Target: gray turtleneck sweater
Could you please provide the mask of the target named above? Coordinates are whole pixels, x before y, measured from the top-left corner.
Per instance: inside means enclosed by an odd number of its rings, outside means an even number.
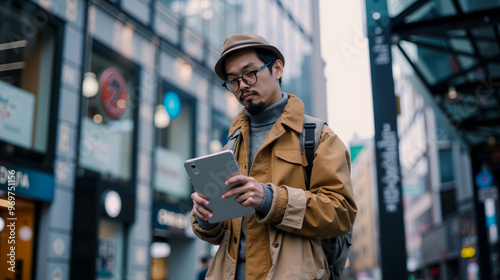
[[[249,167],[250,171],[254,159],[260,147],[274,124],[282,114],[286,105],[288,98],[287,94],[282,93],[282,97],[280,101],[264,109],[261,113],[254,115],[250,114],[247,110],[246,114],[250,120],[250,144]],[[242,228],[236,274],[235,280],[245,280],[246,260],[246,224],[245,217],[243,217]],[[255,210],[265,214],[267,214],[271,208],[273,192],[269,186],[262,184],[265,191],[264,199],[260,207]]]
[[[261,145],[274,124],[282,114],[287,103],[288,95],[282,92],[282,97],[280,101],[264,109],[261,113],[254,115],[247,112],[246,113],[250,120],[250,144],[249,167],[250,171],[254,159]],[[243,216],[242,229],[238,254],[238,260],[235,280],[245,280],[246,260],[246,220]],[[271,188],[263,183],[265,194],[263,203],[255,210],[266,215],[268,213],[271,207],[273,194]],[[217,224],[212,224],[197,218],[199,223],[203,228],[208,229],[215,227]]]

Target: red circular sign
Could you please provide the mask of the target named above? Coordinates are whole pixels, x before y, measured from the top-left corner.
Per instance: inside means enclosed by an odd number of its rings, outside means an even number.
[[[121,117],[126,110],[127,106],[128,93],[127,86],[125,80],[123,76],[119,70],[115,68],[108,68],[101,74],[99,87],[100,91],[100,96],[101,102],[105,111],[109,117],[113,119],[117,119]]]

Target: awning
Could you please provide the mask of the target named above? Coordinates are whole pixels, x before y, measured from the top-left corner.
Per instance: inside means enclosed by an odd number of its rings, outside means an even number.
[[[417,0],[415,1],[398,1],[389,5],[393,42],[405,57],[430,93],[436,104],[466,143],[472,148],[488,144],[493,145],[500,140],[500,5],[498,1],[485,0],[479,1],[453,0]]]

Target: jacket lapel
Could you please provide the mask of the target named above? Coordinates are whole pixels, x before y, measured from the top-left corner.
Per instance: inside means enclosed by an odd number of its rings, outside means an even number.
[[[280,117],[275,123],[259,149],[258,153],[265,148],[282,136],[287,130],[286,126],[287,127],[292,130],[298,133],[302,132],[304,110],[304,106],[301,100],[289,93],[288,97],[288,101],[282,114]]]

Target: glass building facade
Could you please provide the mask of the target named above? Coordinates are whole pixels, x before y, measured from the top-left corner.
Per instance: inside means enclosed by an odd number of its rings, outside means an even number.
[[[16,187],[16,215],[19,225],[14,232],[19,237],[14,263],[19,272],[8,276],[14,279],[195,279],[199,258],[217,249],[197,239],[192,233],[188,216],[192,206],[190,196],[192,189],[183,167],[184,160],[220,150],[226,142],[231,121],[241,108],[233,95],[221,87],[221,80],[212,72],[224,39],[231,34],[249,32],[261,34],[282,51],[286,59],[282,90],[296,95],[302,99],[309,114],[326,118],[324,64],[320,56],[319,42],[318,1],[280,0],[245,1],[241,0],[94,0],[52,0],[12,1],[0,0],[0,219],[7,223],[9,216],[9,188]],[[7,257],[8,228],[0,227],[1,271],[7,271]],[[10,171],[15,171],[15,179],[9,179]]]
[[[490,94],[497,91],[489,81],[498,80],[498,63],[494,62],[498,57],[499,51],[498,21],[489,21],[499,13],[498,1],[392,0],[387,2],[387,10],[368,12],[367,22],[376,18],[381,23],[389,23],[378,30],[390,33],[392,50],[394,86],[399,108],[397,117],[403,194],[408,279],[495,279],[499,276],[497,195],[498,189],[498,149],[499,125],[498,95]],[[368,31],[374,27],[367,24]],[[373,56],[372,65],[377,64]]]

